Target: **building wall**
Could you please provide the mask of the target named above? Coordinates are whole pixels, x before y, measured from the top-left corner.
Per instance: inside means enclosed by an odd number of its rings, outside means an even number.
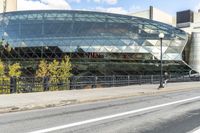
[[[175,16],[173,16],[172,20],[172,24],[175,28],[176,26],[177,21]]]
[[[198,72],[200,72],[200,51],[199,53],[200,49],[200,32],[193,32],[192,35],[192,41],[191,46],[190,59],[189,64],[192,68],[194,70]]]
[[[17,10],[17,0],[6,0],[7,1],[6,4],[7,2],[6,8],[6,12],[15,11]],[[4,2],[5,0],[0,0],[0,12],[1,14],[4,10]]]
[[[196,13],[194,13],[194,23],[192,24],[193,30],[193,32],[200,32],[200,12]]]
[[[200,12],[196,12],[198,13],[194,13],[194,23],[198,23],[199,22],[200,24]]]
[[[164,12],[158,9],[151,6],[149,6],[151,7],[147,10],[142,11],[129,14],[130,15],[143,18],[150,19],[161,22],[171,25],[175,26],[176,22],[175,18],[167,13]]]
[[[0,0],[0,13],[4,12],[3,11],[3,0]]]
[[[188,59],[184,60],[188,63],[189,62],[189,65],[191,68],[197,72],[200,72],[200,38],[200,12],[194,12],[190,10],[186,10],[186,11],[177,12],[177,19],[178,19],[176,27],[179,28],[183,30],[191,36],[191,38],[189,38],[189,41],[184,51],[185,51],[184,55],[189,55],[189,60],[189,61],[187,61]]]
[[[192,35],[193,32],[200,32],[200,12],[193,13],[194,17],[193,18],[193,22],[188,21],[188,22],[181,23],[177,23],[177,27],[183,30],[189,34]]]
[[[150,10],[145,10],[143,11],[137,12],[129,14],[130,15],[137,17],[146,18],[146,19],[150,19]]]
[[[173,17],[167,13],[164,12],[158,9],[154,8],[153,9],[153,20],[161,22],[172,25],[175,25],[175,23],[173,23]]]

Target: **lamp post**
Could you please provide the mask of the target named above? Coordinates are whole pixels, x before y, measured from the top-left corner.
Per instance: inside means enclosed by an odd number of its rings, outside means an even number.
[[[163,83],[163,62],[162,58],[163,54],[162,49],[162,42],[164,37],[165,37],[164,33],[160,33],[159,36],[161,44],[160,47],[161,48],[160,53],[160,84],[159,89],[164,88]]]

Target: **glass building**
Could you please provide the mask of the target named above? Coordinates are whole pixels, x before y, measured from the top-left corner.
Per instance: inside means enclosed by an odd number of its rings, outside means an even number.
[[[160,49],[160,44],[159,33],[164,33],[165,37],[163,41],[163,49],[164,71],[180,73],[185,72],[189,73],[190,69],[186,63],[182,59],[182,53],[188,40],[188,35],[183,31],[169,25],[151,20],[131,16],[107,13],[84,11],[60,10],[45,10],[43,11],[23,11],[11,12],[0,14],[0,34],[4,40],[4,43],[1,47],[1,51],[0,55],[1,59],[9,63],[17,61],[21,63],[24,69],[32,73],[36,70],[38,61],[44,58],[50,61],[54,59],[60,59],[65,55],[70,56],[73,66],[73,73],[76,75],[103,75],[126,74],[157,74],[159,71]],[[10,46],[10,51],[5,49]]]

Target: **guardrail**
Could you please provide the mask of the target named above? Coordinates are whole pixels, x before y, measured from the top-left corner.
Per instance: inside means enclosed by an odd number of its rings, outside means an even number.
[[[48,77],[39,78],[37,77],[14,77],[8,78],[4,77],[0,78],[0,94],[21,93],[37,92],[48,91],[62,90],[77,89],[97,88],[104,87],[110,87],[125,86],[132,85],[153,84],[158,84],[160,80],[160,76],[158,75],[115,75],[111,76],[75,76],[63,78],[57,77],[50,78]],[[192,76],[193,77],[186,75],[170,75],[168,81],[169,82],[183,82],[200,81],[200,76],[196,75]]]

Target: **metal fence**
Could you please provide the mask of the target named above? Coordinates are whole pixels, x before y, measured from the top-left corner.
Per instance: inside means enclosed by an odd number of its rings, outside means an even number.
[[[129,85],[133,85],[152,84],[158,84],[160,81],[160,75],[115,75],[113,76],[86,76],[88,77],[83,76],[79,76],[71,77],[70,80],[70,85],[71,89],[75,89],[90,88],[110,87],[125,86]],[[200,76],[196,75],[192,76],[186,75],[169,75],[168,83],[169,82],[187,82],[196,81],[200,81]]]
[[[87,89],[91,88],[110,87],[125,86],[132,85],[153,84],[158,84],[160,80],[160,76],[158,75],[115,75],[111,76],[75,76],[63,78],[57,77],[52,78],[46,77],[42,78],[34,77],[16,77],[6,78],[4,77],[0,78],[0,94],[21,93],[35,92],[50,91],[62,90],[77,89]],[[170,75],[169,78],[168,82],[183,82],[200,81],[200,76],[198,75],[188,76],[190,75]]]

